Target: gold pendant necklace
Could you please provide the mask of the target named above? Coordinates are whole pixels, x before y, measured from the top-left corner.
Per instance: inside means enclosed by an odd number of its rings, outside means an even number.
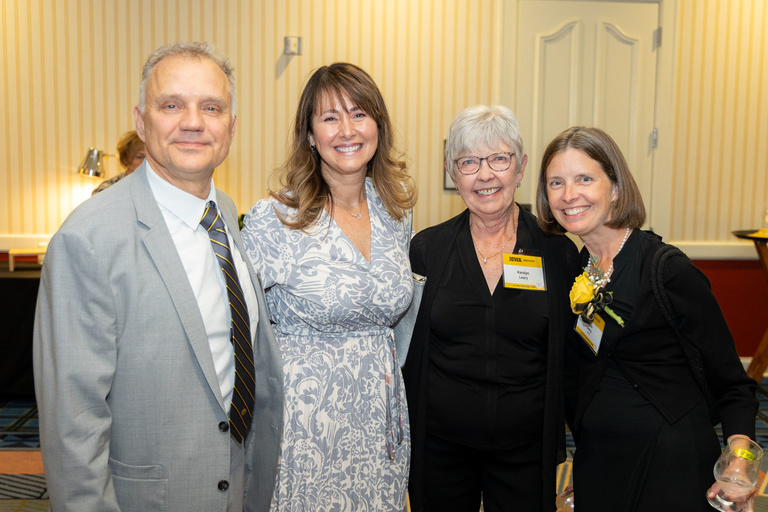
[[[365,194],[363,198],[359,205],[359,211],[355,213],[343,207],[339,204],[334,201],[334,205],[340,208],[343,212],[348,214],[356,219],[360,220],[362,216],[362,209],[367,199],[367,197]]]
[[[486,257],[477,247],[474,241],[474,236],[473,239],[473,244],[477,253],[478,253],[483,260],[483,264],[487,264],[488,259],[492,258],[502,253],[507,243],[516,235],[519,219],[516,215],[513,219],[513,227],[512,234],[508,236],[506,240],[503,242],[501,247],[498,251],[491,255]],[[470,232],[471,235],[471,229]]]
[[[492,258],[502,252],[504,247],[504,244],[502,244],[502,248],[500,250],[493,254],[487,257],[480,252],[476,247],[476,249],[478,253],[483,259],[483,263],[487,265],[487,262],[488,258]]]

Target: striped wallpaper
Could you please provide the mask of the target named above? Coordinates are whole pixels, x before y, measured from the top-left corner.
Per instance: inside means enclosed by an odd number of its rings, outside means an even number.
[[[137,101],[141,65],[152,48],[174,40],[209,40],[230,57],[237,71],[238,125],[230,156],[215,174],[216,185],[230,193],[243,212],[266,193],[269,174],[283,156],[284,146],[302,86],[314,68],[339,60],[354,62],[368,71],[381,88],[393,118],[401,147],[419,184],[420,198],[415,217],[417,229],[438,222],[461,210],[459,197],[442,189],[442,140],[454,113],[468,105],[492,102],[497,90],[499,16],[502,0],[369,0],[0,0],[0,72],[0,97],[5,108],[0,127],[0,249],[17,242],[21,235],[53,233],[73,207],[86,199],[97,182],[77,175],[76,170],[89,145],[113,154],[120,134],[134,127],[132,110]],[[287,36],[302,36],[302,56],[283,56],[283,39]],[[107,176],[120,172],[116,159],[106,159]]]
[[[672,239],[699,243],[727,243],[735,239],[730,235],[731,230],[759,227],[761,209],[768,207],[768,6],[764,0],[681,0],[678,4],[676,103],[671,217]]]
[[[500,101],[501,64],[514,69],[514,62],[503,61],[505,36],[516,27],[501,23],[503,10],[516,9],[516,0],[0,0],[0,99],[4,108],[0,125],[0,250],[28,245],[54,232],[72,208],[87,198],[97,182],[77,175],[76,170],[89,145],[113,154],[120,134],[133,128],[132,109],[137,100],[141,64],[151,50],[164,43],[182,39],[209,40],[229,56],[236,68],[239,124],[230,155],[214,176],[218,186],[229,193],[243,212],[266,193],[270,172],[279,163],[301,89],[313,68],[338,60],[351,61],[367,70],[381,87],[420,193],[414,221],[418,230],[446,219],[464,208],[459,196],[443,190],[442,143],[452,116],[467,105]],[[658,207],[669,211],[669,239],[716,257],[730,253],[722,247],[736,245],[747,258],[755,251],[731,238],[730,230],[756,225],[760,210],[768,201],[768,10],[763,0],[664,0],[676,4],[674,27],[665,28],[665,44],[674,45],[672,150],[668,198]],[[288,56],[282,54],[284,36],[302,36],[302,56]],[[118,173],[117,160],[106,159],[107,176]]]

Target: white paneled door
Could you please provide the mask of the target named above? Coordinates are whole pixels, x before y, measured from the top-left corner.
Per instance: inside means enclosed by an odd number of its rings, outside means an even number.
[[[619,144],[639,185],[648,209],[652,208],[654,110],[656,79],[656,56],[658,17],[658,3],[648,3],[562,0],[519,0],[517,16],[517,77],[514,86],[516,91],[502,93],[506,97],[514,97],[523,138],[529,158],[527,177],[517,199],[521,202],[535,203],[535,190],[542,152],[550,140],[564,129],[574,125],[598,126],[609,133]]]

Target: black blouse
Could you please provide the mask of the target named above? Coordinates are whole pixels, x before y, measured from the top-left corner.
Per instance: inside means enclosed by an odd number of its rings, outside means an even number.
[[[530,443],[541,438],[546,378],[548,327],[549,323],[547,292],[505,288],[503,275],[491,296],[473,245],[469,226],[466,222],[457,235],[456,251],[449,255],[431,310],[430,352],[427,427],[430,434],[468,446],[482,448],[499,448]],[[531,234],[525,224],[520,222],[514,251],[534,254]]]
[[[568,302],[568,291],[578,270],[578,257],[575,245],[565,236],[546,235],[538,227],[535,217],[522,208],[519,215],[518,237],[530,236],[531,246],[542,252],[548,289],[547,293],[530,291],[524,295],[532,299],[536,292],[546,297],[548,322],[546,346],[546,388],[543,401],[543,419],[539,437],[541,444],[541,459],[542,503],[550,503],[556,492],[556,466],[565,459],[565,439],[563,399],[563,375],[565,351],[578,346]],[[465,210],[458,215],[438,225],[424,229],[414,236],[411,244],[410,255],[413,271],[428,276],[407,360],[402,370],[407,393],[411,430],[412,454],[409,481],[410,509],[416,512],[424,511],[425,459],[425,449],[427,433],[427,410],[433,398],[432,389],[443,399],[449,394],[429,385],[432,356],[432,309],[440,291],[440,284],[449,280],[443,279],[449,258],[460,252],[458,236],[469,222],[469,211]],[[460,297],[472,290],[488,292],[487,285],[476,258],[473,254],[478,270],[472,286],[452,295]],[[530,320],[512,310],[507,316],[513,316],[522,324]],[[464,439],[478,439],[482,434],[474,431]],[[522,247],[522,237],[517,245]],[[451,404],[457,411],[459,405]]]

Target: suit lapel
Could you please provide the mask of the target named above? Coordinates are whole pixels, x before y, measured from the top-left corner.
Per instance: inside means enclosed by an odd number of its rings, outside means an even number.
[[[208,384],[221,407],[225,409],[205,327],[199,307],[180,258],[164,219],[147,180],[145,162],[136,172],[138,178],[131,181],[131,192],[137,215],[142,241],[150,257],[154,263],[174,305],[189,343]]]

